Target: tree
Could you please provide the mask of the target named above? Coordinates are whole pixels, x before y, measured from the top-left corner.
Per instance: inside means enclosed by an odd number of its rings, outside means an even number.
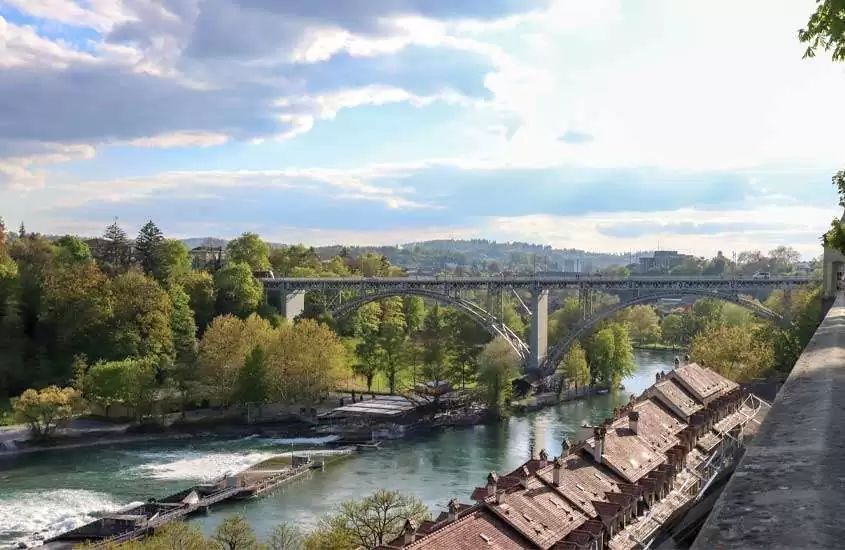
[[[102,406],[107,415],[110,407],[116,403],[121,403],[132,410],[136,418],[142,418],[150,413],[155,398],[157,363],[155,358],[129,358],[118,361],[102,361],[97,363],[90,368],[85,383],[87,394],[90,400]]]
[[[87,243],[75,236],[65,235],[54,242],[57,249],[57,258],[64,263],[83,263],[93,261],[93,257]]]
[[[808,45],[803,57],[808,58],[815,57],[818,51],[830,52],[833,61],[845,61],[845,2],[841,0],[815,0],[819,5],[808,21],[805,27],[799,30],[798,35],[800,42]]]
[[[426,380],[438,384],[446,379],[454,355],[450,345],[451,341],[449,337],[452,329],[446,312],[439,304],[435,304],[429,311],[424,320],[424,329],[422,337],[424,345],[422,373]]]
[[[188,249],[182,241],[167,239],[159,242],[152,251],[152,256],[151,275],[158,281],[163,284],[168,284],[171,280],[180,278],[191,271],[191,262],[190,253]]]
[[[270,550],[303,550],[305,538],[301,530],[294,526],[283,523],[275,527],[271,533],[268,545]]]
[[[633,351],[626,326],[616,323],[612,323],[595,333],[592,338],[588,341],[587,352],[593,372],[593,376],[599,381],[612,387],[617,387],[623,378],[632,374],[636,368],[633,358]]]
[[[201,379],[209,385],[213,395],[224,405],[228,405],[235,396],[239,374],[250,351],[257,346],[268,346],[273,337],[273,330],[267,321],[254,314],[244,321],[232,315],[216,317],[203,336],[199,346],[198,362]]]
[[[686,339],[684,321],[683,317],[678,314],[670,314],[664,318],[661,324],[661,330],[662,338],[665,343],[675,347],[683,347],[687,343]]]
[[[183,275],[178,279],[189,298],[190,307],[194,312],[198,333],[201,334],[215,316],[216,291],[213,278],[210,274],[204,271],[189,271]]]
[[[574,342],[568,351],[561,365],[561,368],[567,381],[574,384],[576,388],[589,384],[590,380],[590,370],[585,351],[579,342]]]
[[[769,252],[769,257],[771,261],[771,268],[774,273],[781,274],[790,272],[795,264],[800,261],[801,257],[800,253],[791,247],[781,245],[777,247]]]
[[[825,246],[829,246],[845,254],[845,227],[838,218],[833,218],[830,229],[822,237],[822,241]],[[832,183],[837,189],[840,207],[845,207],[845,171],[839,171],[832,177]]]
[[[646,305],[635,305],[627,310],[623,318],[630,334],[631,340],[640,344],[651,344],[659,341],[661,335],[660,331],[659,318],[653,307]]]
[[[706,366],[733,380],[742,381],[753,379],[772,366],[774,356],[771,343],[763,341],[756,335],[753,327],[743,326],[710,325],[693,338],[690,353],[692,359],[698,362],[704,362]]]
[[[241,515],[235,515],[224,519],[222,523],[218,526],[212,539],[221,550],[258,550],[259,546],[257,542],[255,534],[250,525]]]
[[[109,357],[115,359],[127,357],[163,356],[173,358],[173,341],[172,322],[173,306],[171,299],[156,281],[133,269],[112,279],[112,294],[120,299],[114,300],[111,337],[112,348]]]
[[[407,332],[409,336],[417,333],[423,330],[426,317],[426,310],[425,303],[421,297],[417,296],[408,296],[403,298],[404,310]]]
[[[181,550],[207,550],[209,547],[209,541],[207,541],[198,528],[191,524],[176,521],[168,524],[157,530],[154,536],[145,539],[138,550]],[[125,544],[120,546],[120,550],[135,550],[131,548],[127,549]]]
[[[246,263],[231,262],[214,274],[214,282],[217,296],[216,309],[219,314],[232,314],[244,318],[256,312],[262,299],[264,290],[261,282],[254,278],[250,266]]]
[[[268,371],[267,362],[267,351],[260,345],[253,348],[245,360],[243,368],[239,371],[237,379],[236,399],[240,403],[247,406],[248,414],[250,405],[257,405],[259,410],[259,417],[261,413],[261,406],[268,401],[267,375]]]
[[[159,246],[164,242],[165,238],[161,231],[153,221],[149,220],[140,230],[135,241],[135,248],[136,260],[140,265],[144,273],[152,277],[158,268]]]
[[[131,262],[131,248],[125,231],[120,227],[116,220],[107,227],[103,235],[103,242],[98,253],[98,260],[100,260],[102,269],[108,274],[113,275],[124,272],[128,269]]]
[[[22,239],[26,237],[27,235],[24,223],[25,222],[21,221],[20,224],[18,231],[18,238]]]
[[[491,341],[491,335],[470,317],[450,308],[447,312],[449,319],[449,324],[452,328],[449,338],[449,347],[453,350],[454,354],[449,370],[448,376],[451,383],[464,389],[475,381],[478,371],[477,356],[486,343]]]
[[[243,263],[248,265],[251,271],[259,271],[268,270],[271,266],[269,258],[270,250],[269,246],[255,233],[246,232],[240,237],[229,242],[227,246],[227,250],[228,260],[233,263]]]
[[[501,338],[497,338],[485,346],[478,358],[479,370],[478,379],[479,389],[483,392],[488,408],[493,416],[499,417],[503,415],[505,404],[510,394],[511,388],[511,383],[517,372],[518,358],[508,342]]]
[[[66,368],[70,366],[71,359],[75,354],[84,353],[94,358],[109,350],[103,350],[103,335],[112,320],[115,302],[106,276],[94,262],[75,262],[45,272],[41,284],[41,293],[39,319],[41,329],[50,333],[54,343],[54,351],[57,361]],[[64,371],[64,379],[67,380],[68,371]]]
[[[41,390],[29,389],[24,392],[15,403],[14,408],[17,421],[28,424],[33,438],[40,439],[50,437],[61,423],[70,419],[74,412],[79,406],[80,397],[78,392],[72,388],[60,388],[56,386],[49,386]]]
[[[397,377],[406,366],[405,361],[408,343],[404,311],[401,298],[389,298],[382,301],[382,315],[377,342],[383,353],[380,366],[388,380],[389,392],[393,395],[396,391]]]
[[[191,309],[188,295],[180,284],[173,284],[169,287],[168,292],[172,305],[171,330],[174,352],[171,376],[182,396],[182,408],[183,412],[191,389],[198,380],[196,365],[196,361],[198,349],[197,330],[194,313]]]
[[[342,502],[336,513],[322,522],[320,532],[326,527],[328,532],[335,531],[346,534],[357,544],[368,550],[372,550],[396,538],[401,532],[406,520],[410,519],[419,523],[430,519],[430,513],[423,503],[417,499],[393,491],[379,490],[375,494],[356,501]]]
[[[87,357],[83,354],[74,356],[71,368],[72,375],[71,386],[74,389],[78,392],[80,396],[84,396],[85,384],[85,380],[88,370]]]
[[[288,277],[293,275],[295,269],[309,269],[315,271],[321,270],[321,262],[319,257],[313,247],[306,247],[301,244],[275,249],[269,254],[269,260],[275,275],[282,277]],[[340,275],[344,270],[347,274],[349,269],[341,269],[340,266],[335,265],[335,269],[339,269],[342,272],[336,274]]]

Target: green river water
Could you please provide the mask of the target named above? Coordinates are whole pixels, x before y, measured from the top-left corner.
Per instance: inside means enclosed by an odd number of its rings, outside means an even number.
[[[532,441],[537,449],[546,447],[552,455],[558,454],[563,437],[574,438],[584,421],[596,422],[653,383],[657,371],[670,369],[673,357],[670,353],[637,351],[638,372],[623,382],[626,390],[512,417],[502,424],[447,430],[415,439],[385,443],[381,452],[358,455],[330,466],[325,472],[316,471],[259,500],[218,506],[211,514],[191,520],[210,533],[227,514],[240,513],[249,519],[259,535],[267,534],[277,523],[288,522],[307,528],[340,501],[358,498],[380,488],[393,489],[417,496],[435,511],[443,510],[452,496],[467,501],[473,488],[484,483],[488,471],[508,472],[528,458]],[[25,456],[0,462],[0,547],[14,547],[20,541],[32,543],[91,520],[99,513],[118,509],[151,496],[165,496],[199,481],[242,469],[278,453],[304,449],[320,449],[321,440],[289,440],[252,437],[234,440],[204,440],[200,442],[168,442],[74,450]]]

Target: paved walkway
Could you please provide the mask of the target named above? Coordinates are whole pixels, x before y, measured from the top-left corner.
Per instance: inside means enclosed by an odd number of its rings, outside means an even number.
[[[845,384],[845,294],[840,294],[780,391],[767,417],[694,544],[691,550],[828,550],[845,548]]]

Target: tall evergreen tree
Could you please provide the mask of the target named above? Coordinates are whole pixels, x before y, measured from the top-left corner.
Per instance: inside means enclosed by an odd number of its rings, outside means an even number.
[[[145,273],[151,276],[156,270],[160,245],[165,241],[165,237],[153,221],[149,220],[140,230],[135,242],[136,258]]]
[[[111,275],[113,275],[124,272],[128,269],[131,262],[131,249],[129,241],[125,231],[119,226],[115,217],[114,222],[108,226],[104,232],[103,237],[104,242],[99,253],[99,258],[101,261],[103,270]]]
[[[23,239],[26,235],[26,231],[25,226],[23,221],[21,221],[18,232],[18,237]]]

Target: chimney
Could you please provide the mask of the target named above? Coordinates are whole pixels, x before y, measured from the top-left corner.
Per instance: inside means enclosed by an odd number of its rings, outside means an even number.
[[[447,519],[451,522],[455,521],[457,519],[457,515],[459,508],[459,504],[457,500],[453,498],[449,501],[448,506],[448,515]]]
[[[565,438],[562,442],[561,447],[561,457],[565,457],[569,455],[571,451],[571,446],[568,440],[566,439]]]
[[[548,462],[548,454],[546,450],[542,448],[539,454],[539,468],[543,468],[547,466]]]
[[[602,425],[594,428],[594,439],[593,456],[596,463],[601,464],[603,455],[606,432],[606,427]]]
[[[662,371],[660,371],[655,374],[655,378],[656,382],[660,382],[663,376],[663,375]]]
[[[638,434],[638,427],[639,413],[633,410],[628,413],[629,427],[634,434]]]
[[[404,544],[408,545],[415,542],[418,525],[416,521],[411,518],[407,518],[403,530],[403,536]]]
[[[553,482],[554,486],[559,487],[561,484],[561,472],[564,465],[564,461],[562,457],[558,457],[558,458],[554,460],[553,467]]]
[[[531,477],[530,469],[524,464],[521,469],[521,482],[522,487],[527,489],[528,483]]]
[[[488,475],[487,482],[487,495],[492,496],[496,494],[497,488],[497,483],[499,476],[494,470]]]
[[[680,358],[677,356],[675,356],[674,361],[674,365],[676,369],[680,364]]]

